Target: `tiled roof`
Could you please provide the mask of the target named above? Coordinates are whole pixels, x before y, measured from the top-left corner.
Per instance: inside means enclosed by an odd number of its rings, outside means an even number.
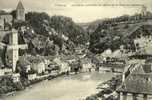
[[[24,65],[28,65],[34,63],[39,63],[44,62],[44,60],[45,58],[41,56],[33,56],[29,55],[25,55],[21,57],[20,57],[19,61]]]
[[[152,95],[152,74],[132,74],[128,76],[124,83],[117,91],[125,92],[134,93],[144,94],[148,94]]]
[[[81,61],[82,64],[91,63],[91,59],[87,58],[82,58]]]
[[[135,64],[132,66],[133,67],[129,69],[130,72],[134,74],[142,74],[151,73],[152,72],[151,69],[151,65],[149,64],[143,64],[145,65],[139,64]]]
[[[142,66],[143,69],[145,73],[151,73],[152,71],[151,65],[150,64],[146,64]]]
[[[128,70],[132,72],[128,75],[128,76],[123,84],[117,91],[122,92],[136,93],[143,94],[148,94],[152,95],[152,76],[151,69],[151,65],[146,64],[144,65],[136,64],[133,66],[135,67]]]
[[[78,57],[74,55],[65,55],[60,57],[62,61],[63,61],[76,60],[78,60]]]
[[[143,65],[139,64],[135,64],[131,70],[130,68],[130,72],[133,74],[144,74],[145,72],[143,69]]]

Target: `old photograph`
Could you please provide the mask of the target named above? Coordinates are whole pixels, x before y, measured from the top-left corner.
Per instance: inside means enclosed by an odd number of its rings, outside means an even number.
[[[0,0],[0,100],[152,100],[152,0]]]

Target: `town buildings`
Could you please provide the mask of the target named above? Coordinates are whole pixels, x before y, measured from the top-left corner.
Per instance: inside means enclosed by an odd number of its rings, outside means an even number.
[[[92,63],[91,59],[90,59],[86,57],[84,58],[82,58],[81,61],[81,67],[82,65],[81,71],[84,72],[89,72],[93,71],[94,66],[96,66]]]
[[[13,23],[14,20],[16,22],[21,21],[25,21],[25,10],[23,5],[21,1],[20,1],[17,6],[16,10],[16,14],[15,17],[16,15],[15,19],[14,16],[13,16],[9,13],[2,10],[0,12],[0,30],[6,30],[10,29]]]
[[[15,73],[16,71],[17,62],[19,58],[19,49],[26,49],[27,47],[26,43],[25,45],[20,45],[18,42],[18,31],[14,29],[12,29],[12,26],[15,20],[16,22],[21,21],[25,21],[25,10],[21,1],[18,3],[15,13],[16,11],[16,17],[15,17],[9,13],[8,13],[4,11],[0,11],[0,32],[4,34],[2,35],[8,35],[8,44],[1,43],[1,47],[3,47],[3,49],[5,52],[4,51],[5,58],[2,59],[5,59],[5,66],[4,64],[5,68],[7,66],[11,67],[13,72]]]
[[[45,72],[45,63],[42,61],[38,61],[40,62],[36,62],[31,65],[32,69],[35,71],[37,72],[35,73],[41,74]]]
[[[125,70],[123,74],[122,85],[117,90],[117,91],[119,95],[119,100],[151,100],[152,94],[152,66],[148,64],[143,64],[145,65],[139,64],[133,64],[128,67],[126,71]]]
[[[28,80],[31,81],[35,80],[37,77],[36,73],[32,73],[34,74],[28,74]]]
[[[21,57],[20,58],[18,62],[19,62],[19,66],[23,69],[21,70],[24,70],[24,72],[28,73],[32,71],[33,72],[37,73],[38,74],[43,74],[45,72],[47,65],[45,62],[45,59],[44,58],[40,56],[35,56],[37,57],[30,55],[25,55]]]
[[[13,72],[15,72],[18,59],[19,59],[19,49],[27,49],[27,44],[24,45],[18,44],[18,32],[16,30],[12,30],[12,31],[9,35],[9,44],[7,46],[7,53],[6,51],[7,55],[6,53],[7,57],[8,60],[6,61],[10,62],[10,64],[12,67]]]
[[[14,74],[13,73],[12,78],[14,83],[16,83],[20,81],[20,74],[18,73]]]
[[[70,67],[68,62],[64,60],[60,60],[62,59],[59,57],[57,58],[56,59],[55,57],[54,62],[59,65],[59,67],[60,73],[64,73],[68,71],[70,71]]]
[[[4,11],[0,11],[0,30],[5,30],[7,26],[8,25],[12,25],[13,18],[12,15],[11,15],[8,13]]]

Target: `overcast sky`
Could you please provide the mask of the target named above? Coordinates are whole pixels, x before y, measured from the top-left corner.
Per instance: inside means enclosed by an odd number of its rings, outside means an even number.
[[[152,0],[21,0],[27,12],[28,11],[32,11],[47,12],[50,16],[55,15],[62,15],[70,17],[76,22],[80,23],[81,22],[89,22],[98,19],[109,17],[114,17],[119,16],[125,14],[131,14],[138,13],[141,11],[141,7],[139,6],[102,6],[100,5],[107,4],[139,4],[137,5],[141,4],[147,6],[149,11],[152,11]],[[5,9],[7,10],[16,9],[17,4],[19,0],[0,0],[0,9]],[[92,6],[90,5],[88,4],[92,4]],[[79,5],[80,4],[82,5]]]

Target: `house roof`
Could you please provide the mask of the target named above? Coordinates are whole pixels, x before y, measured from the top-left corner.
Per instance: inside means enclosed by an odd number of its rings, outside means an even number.
[[[128,76],[124,83],[117,91],[122,92],[136,93],[141,94],[147,94],[152,95],[152,74],[132,74]]]
[[[82,58],[81,61],[82,64],[91,63],[91,59],[90,59],[86,57],[87,58]]]
[[[149,59],[146,59],[145,63],[152,63],[152,58],[147,58]]]
[[[27,57],[22,56],[21,58],[20,56],[19,62],[21,66],[22,67],[24,67],[31,64],[30,63],[26,58]]]
[[[19,2],[16,9],[18,10],[19,9],[24,9],[24,7],[21,1],[19,1]]]
[[[61,58],[61,60],[70,60],[77,59],[77,56],[73,55],[62,55]]]
[[[21,57],[20,56],[19,62],[20,60],[21,64],[26,65],[33,64],[37,64],[43,62],[44,62],[45,58],[41,56],[35,56],[29,55],[25,55]]]
[[[134,74],[144,74],[151,73],[152,72],[151,69],[151,65],[149,64],[132,64],[129,69],[130,72]]]
[[[143,94],[147,94],[152,95],[152,76],[151,69],[151,65],[146,64],[144,65],[134,64],[133,67],[134,67],[133,69],[131,65],[131,69],[128,70],[131,71],[132,69],[132,73],[128,75],[128,78],[127,76],[125,81],[120,87],[117,91],[120,92],[125,92],[134,93]]]
[[[150,64],[146,64],[142,66],[143,69],[145,73],[151,73],[152,71],[151,65]]]

